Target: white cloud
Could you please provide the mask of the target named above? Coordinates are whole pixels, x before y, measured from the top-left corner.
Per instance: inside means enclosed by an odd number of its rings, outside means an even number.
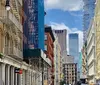
[[[62,29],[67,29],[67,50],[69,53],[69,48],[68,50],[69,46],[68,48],[69,44],[68,41],[69,43],[68,34],[71,33],[78,33],[79,35],[79,53],[81,51],[83,44],[83,32],[79,30],[76,28],[70,28],[63,23],[60,24],[56,23],[51,23],[52,30],[53,29],[59,30]]]
[[[81,0],[46,0],[44,1],[45,5],[45,9],[48,9],[46,10],[51,9],[60,9],[66,11],[77,11],[81,9],[82,9],[83,5],[83,1]]]
[[[78,29],[77,28],[73,28],[70,30],[74,31],[78,31]]]
[[[78,14],[70,12],[71,15],[74,16],[78,17],[82,17],[83,16],[82,12],[80,15],[80,13]]]

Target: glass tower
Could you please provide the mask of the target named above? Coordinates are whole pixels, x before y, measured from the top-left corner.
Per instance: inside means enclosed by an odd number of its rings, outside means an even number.
[[[87,35],[86,36],[87,32],[87,31],[89,27],[91,20],[92,19],[94,15],[95,5],[96,0],[83,0],[84,4],[83,10],[84,8],[83,21],[83,30],[84,36],[83,40],[84,38],[84,43],[85,43]]]
[[[77,66],[79,67],[79,41],[78,34],[76,33],[71,33],[73,34],[69,34],[69,55],[73,56],[74,58],[74,62],[78,64]]]

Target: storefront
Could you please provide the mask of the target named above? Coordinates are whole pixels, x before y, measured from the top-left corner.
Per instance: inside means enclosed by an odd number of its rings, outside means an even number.
[[[5,56],[3,53],[2,56],[0,59],[0,85],[32,85],[30,84],[37,85],[35,84],[34,83],[35,79],[35,75],[37,72],[33,69],[30,68],[29,64],[24,63],[26,62],[16,60],[16,59],[9,57],[11,56]],[[38,81],[39,80],[35,81],[38,82]]]

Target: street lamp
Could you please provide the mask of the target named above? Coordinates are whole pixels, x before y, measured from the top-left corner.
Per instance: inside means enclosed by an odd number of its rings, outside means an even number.
[[[44,12],[44,15],[46,15],[46,12]]]
[[[10,9],[10,3],[9,5],[10,0],[6,0],[6,4],[5,7],[8,12]]]

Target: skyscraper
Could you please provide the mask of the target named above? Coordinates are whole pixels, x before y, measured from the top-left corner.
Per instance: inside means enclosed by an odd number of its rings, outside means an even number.
[[[83,19],[83,28],[84,38],[83,38],[85,43],[86,40],[87,34],[86,36],[87,32],[87,30],[89,27],[91,20],[94,15],[95,5],[96,0],[83,0],[84,4],[83,10],[84,8]]]
[[[78,34],[76,33],[72,33],[70,34],[69,35],[69,55],[70,55],[74,57],[75,63],[77,63],[79,59],[79,41]],[[79,64],[78,62],[78,66],[79,68]]]
[[[60,44],[61,50],[61,63],[62,61],[61,65],[63,65],[64,59],[65,57],[63,55],[65,52],[67,55],[66,47],[67,49],[66,43],[67,45],[66,40],[67,30],[65,29],[61,30],[53,30],[53,32],[57,35],[59,44]],[[63,67],[61,67],[61,72],[63,72]],[[62,73],[61,74],[62,76]]]
[[[60,44],[61,48],[61,54],[65,51],[66,51],[67,46],[65,45],[67,44],[66,41],[67,30],[65,29],[63,30],[53,30],[56,35],[57,35],[59,44]]]

